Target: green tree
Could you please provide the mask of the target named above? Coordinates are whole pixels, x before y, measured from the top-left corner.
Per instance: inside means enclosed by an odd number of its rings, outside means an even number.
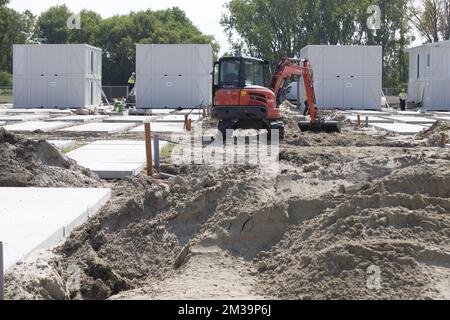
[[[72,13],[66,5],[52,7],[41,14],[37,20],[28,12],[21,16],[21,20],[24,30],[21,42],[8,42],[7,47],[11,47],[11,43],[37,42],[50,44],[87,43],[103,49],[103,84],[108,85],[126,85],[129,76],[135,69],[135,53],[136,43],[184,44],[193,43],[200,43],[211,44],[216,55],[220,49],[213,36],[202,34],[198,28],[188,19],[184,11],[178,8],[156,11],[149,10],[131,13],[126,15],[118,15],[105,19],[95,12],[87,10],[80,11],[81,29],[68,29],[67,22]],[[11,57],[7,57],[7,61],[11,62]],[[4,33],[0,33],[0,40]]]
[[[232,46],[234,54],[245,54],[267,59],[275,63],[283,56],[299,56],[301,48],[307,45],[316,44],[338,45],[367,44],[383,46],[384,76],[384,85],[393,86],[400,85],[406,78],[407,62],[405,58],[405,49],[410,42],[408,23],[402,14],[408,0],[338,0],[281,0],[277,1],[265,0],[231,0],[226,7],[226,11],[221,22]],[[367,28],[367,20],[370,15],[366,11],[370,5],[378,5],[381,10],[381,29],[374,31]]]
[[[31,34],[29,28],[32,21],[32,16],[28,11],[23,14],[7,7],[9,0],[0,0],[0,71],[6,71],[10,73],[12,72],[12,66],[13,44],[21,44],[26,43]]]
[[[370,45],[381,45],[383,49],[383,81],[384,87],[401,87],[406,85],[409,77],[408,73],[409,67],[406,49],[410,45],[412,38],[411,32],[408,22],[408,18],[404,13],[408,4],[408,0],[398,0],[394,1],[386,0],[361,0],[361,9],[359,12],[359,26],[358,39],[357,44]],[[380,9],[381,28],[376,30],[369,29],[367,25],[367,12],[362,10],[370,5],[377,5]]]
[[[450,4],[448,0],[409,0],[409,18],[411,23],[426,42],[436,42],[444,40],[450,40]]]
[[[13,84],[13,80],[12,76],[9,72],[3,71],[1,71],[0,74],[0,87],[4,86],[5,87],[11,87]]]
[[[216,54],[220,48],[212,36],[205,35],[200,32],[186,16],[184,12],[178,8],[172,8],[167,10],[153,11],[149,10],[137,12],[132,12],[127,15],[119,15],[103,20],[100,25],[100,31],[97,38],[100,46],[104,51],[103,76],[105,84],[112,85],[121,85],[126,84],[130,75],[135,69],[136,43],[145,44],[157,43],[160,44],[179,44],[200,43],[211,44]]]
[[[64,44],[69,43],[69,39],[70,31],[67,26],[67,22],[69,18],[72,14],[69,9],[66,5],[52,7],[43,13],[39,16],[37,24],[38,28],[38,38],[41,43],[52,44]]]
[[[304,1],[289,0],[278,1],[262,0],[232,0],[226,5],[227,11],[223,16],[221,22],[225,29],[232,47],[234,54],[245,54],[260,58],[268,59],[274,62],[284,55],[295,55],[307,41],[307,31],[303,28],[302,13],[306,11],[306,6]]]
[[[96,46],[102,45],[98,40],[99,37],[100,27],[102,21],[102,17],[97,13],[93,11],[87,10],[83,10],[79,13],[81,25],[80,24],[80,29],[73,29],[69,30],[68,37],[68,43],[90,44]]]

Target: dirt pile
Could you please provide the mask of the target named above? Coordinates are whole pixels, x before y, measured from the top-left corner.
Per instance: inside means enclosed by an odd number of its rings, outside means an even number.
[[[75,231],[64,245],[56,250],[53,257],[44,263],[37,260],[16,267],[7,277],[7,297],[92,299],[123,298],[212,298],[254,297],[339,299],[354,298],[421,298],[448,297],[450,228],[450,178],[449,153],[436,148],[399,148],[386,136],[373,136],[360,131],[342,135],[318,134],[299,134],[298,129],[288,128],[287,140],[280,145],[280,170],[276,176],[263,175],[260,168],[247,165],[229,165],[220,169],[199,165],[169,166],[178,176],[167,181],[156,180],[144,177],[128,178],[113,184],[113,198],[95,218]],[[40,274],[47,274],[51,283],[43,283],[40,278],[22,276],[27,269],[36,269],[36,265],[42,265]],[[79,270],[80,286],[70,286],[71,273],[67,270]],[[303,139],[312,146],[304,149],[297,139]]]
[[[441,135],[443,132],[447,134],[448,137],[449,135],[450,131],[450,123],[446,121],[440,120],[435,123],[429,128],[424,130],[417,135],[415,139],[418,140],[424,140],[426,145],[431,146],[440,146]]]
[[[358,147],[364,147],[368,146],[379,147],[406,147],[408,148],[417,146],[420,143],[412,141],[403,141],[390,139],[390,135],[385,133],[369,134],[344,128],[342,134],[336,133],[327,133],[319,132],[315,133],[311,132],[307,132],[299,133],[297,129],[288,128],[290,135],[282,142],[288,145],[308,147],[315,146],[335,146]]]
[[[10,133],[0,127],[0,186],[5,187],[88,187],[99,186],[100,183],[98,177],[87,169],[80,167],[73,161],[69,159],[56,148],[45,141],[35,141],[26,139]]]
[[[271,187],[271,182],[260,175],[259,170],[249,167],[233,167],[214,171],[204,166],[194,170],[196,174],[183,175],[171,180],[168,184],[154,180],[141,178],[126,179],[115,192],[113,200],[108,203],[96,218],[73,233],[63,246],[56,251],[58,258],[52,261],[53,265],[62,265],[62,271],[74,266],[80,269],[81,287],[66,294],[72,298],[93,299],[106,299],[128,289],[140,288],[147,283],[163,281],[188,262],[193,252],[192,248],[197,246],[206,247],[214,246],[250,261],[260,250],[267,250],[279,241],[287,228],[288,224],[287,206],[276,198]],[[21,273],[20,267],[9,274],[7,292],[10,297],[21,287],[25,293],[31,291],[39,298],[47,298],[41,295],[41,290],[30,289],[29,283],[24,283],[13,276]],[[60,273],[64,283],[69,280],[64,273]]]
[[[365,189],[349,197],[337,205],[330,206],[314,218],[307,220],[300,224],[291,226],[279,243],[269,251],[260,253],[254,260],[260,274],[260,286],[265,294],[282,298],[295,299],[359,299],[363,298],[405,299],[443,297],[449,298],[448,291],[438,289],[444,288],[450,279],[450,196],[450,170],[448,165],[426,165],[411,167],[397,171],[393,175],[366,186]],[[304,205],[290,208],[293,212],[299,211],[298,216],[305,209]],[[439,273],[434,272],[437,267]]]

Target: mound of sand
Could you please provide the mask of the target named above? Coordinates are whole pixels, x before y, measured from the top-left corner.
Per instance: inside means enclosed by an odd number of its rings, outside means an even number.
[[[381,141],[383,147],[372,147],[378,138],[363,134],[359,136],[308,134],[301,136],[313,144],[315,148],[303,148],[289,142],[297,139],[288,131],[287,141],[280,146],[280,173],[277,177],[264,176],[259,168],[250,166],[228,166],[222,169],[200,166],[173,167],[178,176],[165,182],[143,177],[124,179],[115,185],[113,198],[93,220],[76,230],[64,245],[54,251],[54,256],[44,261],[37,259],[16,267],[8,273],[6,293],[8,298],[87,299],[127,298],[229,297],[318,298],[430,298],[448,296],[450,228],[450,169],[448,156],[431,148],[412,149],[386,147],[387,140]],[[380,289],[369,289],[367,283],[374,270],[380,270]],[[68,287],[71,277],[67,270],[80,270],[80,287]],[[29,276],[29,269],[39,270],[37,278]],[[362,141],[361,148],[347,147],[355,145],[355,141]],[[51,282],[43,281],[46,274]],[[197,286],[191,290],[185,286]]]
[[[450,130],[450,123],[446,121],[440,120],[434,123],[430,128],[424,130],[418,134],[417,134],[415,139],[418,140],[424,140],[426,141],[426,145],[431,146],[440,146],[441,134],[442,132],[446,132],[448,137]]]
[[[69,297],[87,299],[106,299],[124,290],[141,287],[148,281],[164,280],[189,259],[192,247],[216,245],[223,250],[227,250],[250,261],[260,250],[267,250],[280,240],[288,225],[287,206],[276,199],[269,181],[260,176],[258,169],[247,167],[231,167],[226,169],[210,172],[209,168],[199,168],[194,175],[192,173],[172,179],[168,184],[145,178],[125,179],[115,193],[113,200],[108,203],[96,218],[73,233],[63,246],[55,252],[56,256],[49,265],[61,265],[63,271],[73,265],[81,269],[81,288],[65,294]],[[49,298],[42,295],[40,286],[34,287],[29,285],[38,283],[29,281],[23,282],[20,274],[26,273],[25,267],[18,265],[7,275],[7,297],[13,297],[15,292],[26,292],[38,298]],[[65,282],[69,278],[60,273]],[[54,292],[65,291],[61,289]]]
[[[260,286],[265,294],[286,299],[420,299],[438,297],[449,297],[448,285],[450,280],[450,187],[450,170],[447,165],[415,167],[399,170],[391,176],[369,185],[362,191],[336,205],[331,206],[316,217],[298,225],[291,226],[279,243],[269,251],[260,253],[254,260],[261,275]],[[289,209],[298,214],[307,209],[303,205]],[[372,282],[378,271],[380,282]]]
[[[122,295],[125,299],[134,295],[155,297],[155,289],[167,298],[163,283],[170,283],[170,291],[182,290],[183,285],[174,283],[179,268],[183,279],[196,276],[194,270],[188,275],[184,274],[201,260],[195,252],[200,248],[217,248],[245,261],[248,266],[257,270],[253,274],[258,284],[254,289],[258,295],[281,298],[334,298],[342,299],[365,298],[428,298],[445,294],[437,289],[448,276],[450,233],[450,168],[441,164],[408,167],[397,171],[391,176],[366,185],[357,193],[304,198],[291,194],[287,202],[273,189],[273,181],[261,176],[256,169],[249,167],[235,167],[214,171],[201,168],[173,179],[167,184],[149,179],[126,179],[116,192],[116,196],[95,220],[79,229],[57,252],[50,265],[59,266],[61,271],[73,266],[81,269],[81,287],[76,290],[52,289],[58,299],[63,291],[66,297],[88,299],[105,299],[130,290],[149,286],[153,288]],[[48,290],[42,290],[42,286],[30,287],[30,281],[23,283],[19,265],[8,278],[7,293],[14,297],[14,292],[26,292],[33,297],[48,298]],[[381,290],[367,289],[368,269],[374,266],[381,269]],[[65,283],[69,280],[63,271],[54,276],[55,269],[49,269],[55,280],[51,283]],[[219,267],[208,261],[212,271]]]
[[[8,132],[0,127],[0,187],[90,187],[99,186],[100,183],[98,177],[87,169],[80,167],[73,161],[68,158],[52,145],[44,141],[34,141],[23,138]]]

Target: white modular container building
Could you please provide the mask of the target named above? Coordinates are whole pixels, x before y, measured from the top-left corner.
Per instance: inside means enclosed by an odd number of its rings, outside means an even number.
[[[319,108],[330,109],[336,108],[344,110],[349,109],[368,109],[377,110],[381,109],[382,85],[382,46],[342,46],[320,45],[311,45],[302,49],[300,55],[302,59],[308,58],[310,60],[314,74],[314,81],[317,105]],[[305,95],[303,82],[300,87],[300,94],[301,100]]]
[[[213,54],[211,46],[206,44],[187,44],[183,45],[177,44],[162,45],[158,44],[142,45],[138,44],[136,52],[136,72],[137,76],[136,91],[136,104],[138,109],[165,108],[192,108],[201,105],[210,105],[212,101],[212,82]]]
[[[427,110],[434,111],[450,111],[450,41],[444,41],[442,42],[432,43],[410,49],[409,52],[410,59],[409,64],[409,86],[408,91],[409,101],[424,106]]]
[[[101,104],[102,69],[102,51],[98,48],[83,44],[64,44],[60,45],[13,45],[14,108],[48,108],[52,109],[81,108],[91,106],[97,106]]]

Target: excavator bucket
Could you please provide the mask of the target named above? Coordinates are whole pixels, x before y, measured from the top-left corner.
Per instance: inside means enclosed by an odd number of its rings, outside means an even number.
[[[309,121],[298,122],[299,129],[303,132],[309,132],[307,131],[316,132],[337,133],[341,133],[341,129],[342,127],[340,122],[336,121],[327,121],[321,122],[317,124],[313,124]]]

